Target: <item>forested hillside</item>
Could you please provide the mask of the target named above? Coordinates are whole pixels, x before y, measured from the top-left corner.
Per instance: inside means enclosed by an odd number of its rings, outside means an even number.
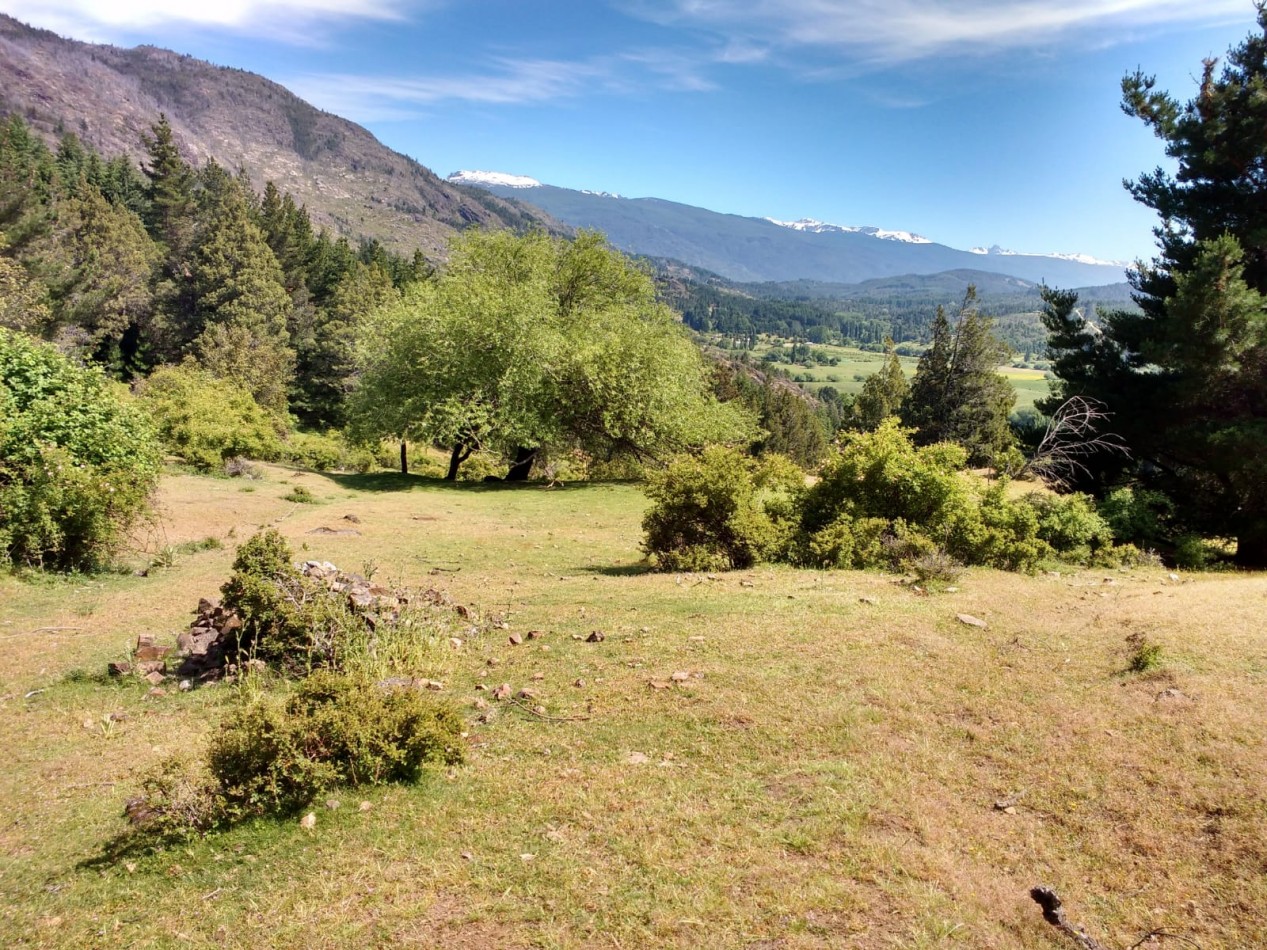
[[[129,49],[78,42],[32,28],[0,13],[0,113],[22,115],[35,134],[54,147],[64,132],[72,132],[107,158],[125,156],[135,162],[145,157],[140,137],[162,112],[167,116],[183,158],[196,166],[212,159],[232,172],[244,167],[251,184],[258,191],[270,180],[308,210],[313,222],[339,236],[372,238],[404,254],[420,247],[430,254],[441,253],[450,234],[473,225],[522,229],[533,226],[561,227],[538,211],[481,191],[452,186],[412,159],[386,148],[361,126],[313,107],[276,83],[247,71],[225,68],[167,50],[145,46]]]

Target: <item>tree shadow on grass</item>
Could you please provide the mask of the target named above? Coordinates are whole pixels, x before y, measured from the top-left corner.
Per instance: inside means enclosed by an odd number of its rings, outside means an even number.
[[[479,481],[448,481],[438,477],[394,472],[360,473],[318,473],[341,488],[362,492],[399,492],[419,490],[473,494],[517,491],[521,492],[542,491],[566,493],[615,485],[632,484],[627,482],[581,481],[552,485],[540,481],[510,482],[498,480],[485,482]]]
[[[654,572],[654,566],[641,562],[631,564],[619,565],[588,565],[579,569],[577,573],[585,573],[611,577],[629,577],[646,575]]]

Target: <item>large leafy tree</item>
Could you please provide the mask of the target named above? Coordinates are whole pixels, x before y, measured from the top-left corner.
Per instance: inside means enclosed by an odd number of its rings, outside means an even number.
[[[538,449],[577,447],[603,458],[626,453],[650,457],[696,444],[751,436],[751,421],[710,397],[703,359],[668,309],[657,303],[651,278],[594,234],[583,234],[571,243],[538,234],[519,236],[504,232],[471,232],[455,241],[447,269],[436,280],[413,285],[400,303],[383,308],[363,326],[359,347],[361,375],[350,409],[354,428],[365,436],[420,437],[450,449],[450,478],[474,448],[493,448],[514,459],[508,478],[527,477]]]
[[[1158,256],[1132,273],[1139,312],[1115,312],[1095,322],[1077,310],[1073,294],[1050,291],[1046,318],[1059,386],[1058,398],[1081,395],[1103,401],[1136,460],[1135,476],[1171,496],[1181,528],[1237,539],[1236,561],[1247,566],[1267,567],[1267,253],[1267,45],[1267,10],[1259,5],[1258,31],[1230,52],[1221,71],[1215,60],[1206,61],[1196,98],[1183,104],[1155,87],[1154,79],[1138,72],[1123,79],[1123,110],[1152,128],[1177,166],[1173,174],[1160,168],[1126,184],[1136,199],[1159,213]]]
[[[1011,351],[992,332],[991,321],[977,309],[975,287],[969,287],[953,324],[940,306],[934,321],[931,344],[920,359],[908,393],[901,404],[901,422],[916,429],[916,444],[925,445],[946,441],[962,444],[974,464],[987,464],[1011,442],[1008,418],[1015,401],[1015,392],[1008,380],[997,372],[998,366],[1007,359]]]
[[[898,414],[910,390],[892,337],[885,339],[885,358],[881,369],[867,378],[854,405],[855,417],[858,427],[868,431],[876,430],[885,419]]]

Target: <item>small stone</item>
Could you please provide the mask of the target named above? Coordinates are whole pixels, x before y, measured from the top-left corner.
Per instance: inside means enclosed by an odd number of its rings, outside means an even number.
[[[677,671],[672,673],[670,679],[674,682],[685,682],[691,679],[691,673],[687,671]]]
[[[595,630],[590,633],[585,642],[594,643],[605,641],[605,635],[601,631]]]
[[[945,593],[956,593],[961,589],[956,586],[949,586],[945,588]]]
[[[544,632],[539,630],[531,630],[526,633],[527,639],[531,640],[540,638],[544,636]]]
[[[361,812],[367,812],[371,810],[373,806],[370,801],[364,800],[359,803],[358,810]]]
[[[961,623],[970,626],[986,629],[988,626],[987,622],[979,618],[969,614],[965,614],[961,613],[956,615],[956,619]]]
[[[536,705],[538,706],[533,707],[533,711],[539,716],[547,716],[547,710],[545,706],[541,705]],[[548,755],[548,749],[547,752]]]
[[[745,587],[751,588],[755,586],[752,581],[744,580],[740,580],[740,586]]]
[[[455,650],[459,650],[463,647],[463,642],[461,638],[454,637],[449,640],[450,647]]]
[[[192,690],[193,686],[192,681],[188,679],[180,680],[179,687],[180,692],[187,692]]]
[[[522,645],[523,641],[523,637],[517,633],[509,634],[508,641],[512,646]]]
[[[481,710],[485,710],[489,708],[489,703],[481,697],[477,697],[472,704],[474,709]]]
[[[108,675],[115,677],[126,675],[132,672],[132,668],[131,664],[126,662],[116,661],[108,664],[107,669]]]
[[[491,657],[486,660],[486,666],[493,667],[498,665],[499,661],[496,657]]]
[[[464,851],[459,854],[461,858],[466,861],[474,861],[474,855],[468,851]]]
[[[520,856],[521,860],[525,862],[532,862],[535,858],[535,854],[529,853],[521,853]]]
[[[573,686],[577,688],[581,688],[585,687],[586,683],[583,678],[579,678],[574,681]]]
[[[148,689],[146,696],[154,698],[160,698],[167,695],[167,691],[160,687],[152,687],[149,691]]]
[[[423,683],[425,689],[433,691],[441,691],[444,689],[444,685],[441,681],[428,680],[424,680]]]
[[[525,687],[516,694],[517,698],[522,699],[533,699],[538,698],[538,694],[535,690]]]
[[[144,679],[153,686],[156,686],[164,681],[165,677],[163,673],[156,670],[145,675]]]
[[[625,760],[627,764],[636,765],[647,764],[650,760],[648,756],[641,752],[630,752]]]
[[[652,690],[666,690],[671,688],[672,683],[668,681],[658,680],[651,680],[647,683]]]
[[[335,798],[326,799],[325,805],[328,810],[337,810],[341,806],[341,802]]]
[[[475,686],[476,691],[487,691],[487,684],[483,683],[480,683]]]
[[[541,681],[545,679],[545,674],[542,672],[534,672],[531,677],[533,681]]]
[[[874,606],[878,605],[878,601],[876,598],[869,596],[859,596],[859,602],[867,605]]]
[[[507,683],[503,683],[493,690],[492,695],[495,700],[503,700],[509,698],[513,693],[512,687]]]
[[[316,822],[316,816],[314,812],[309,812],[299,821],[302,828],[309,830],[314,829]]]
[[[692,636],[688,638],[688,642],[701,643],[706,641],[706,638],[703,636]]]

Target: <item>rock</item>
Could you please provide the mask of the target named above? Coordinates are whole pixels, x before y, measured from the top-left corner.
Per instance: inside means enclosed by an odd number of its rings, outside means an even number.
[[[507,683],[503,683],[495,688],[492,693],[493,698],[500,701],[509,698],[513,693],[512,687]]]
[[[372,809],[372,805],[368,800],[364,800],[359,803],[358,810],[362,812],[366,812]]]
[[[147,696],[153,698],[160,698],[167,695],[167,691],[160,687],[153,687],[147,691]]]
[[[352,523],[357,524],[361,524],[361,520],[357,515],[353,514],[345,514],[341,519]]]
[[[541,681],[545,679],[545,674],[542,672],[536,672],[532,674],[531,680],[536,681]]]
[[[597,630],[595,630],[590,633],[585,642],[594,643],[605,641],[605,634]]]
[[[180,680],[179,689],[182,692],[187,692],[192,690],[192,681],[188,679]]]
[[[157,646],[154,635],[139,635],[133,657],[139,661],[163,660],[171,651],[171,647]]]
[[[672,688],[672,683],[668,681],[658,680],[648,680],[648,686],[653,690],[666,690]]]
[[[574,681],[573,686],[577,688],[583,688],[586,684],[584,679],[579,678]]]
[[[518,691],[517,698],[526,700],[538,698],[538,693],[533,689],[525,687]]]
[[[490,667],[496,667],[499,663],[499,659],[491,657],[486,660],[486,665]]]
[[[522,645],[523,641],[523,637],[517,633],[509,634],[508,641],[512,646]]]
[[[489,708],[489,703],[481,697],[477,697],[472,704],[475,709],[483,711]]]
[[[691,680],[692,674],[687,671],[677,671],[672,673],[670,679],[674,682],[685,682]]]
[[[163,660],[145,660],[137,663],[136,669],[140,675],[147,676],[151,673],[155,672],[162,673],[166,673],[166,662]]]
[[[457,637],[453,637],[449,639],[450,648],[456,650],[460,650],[463,645],[463,640]]]
[[[309,812],[299,821],[302,828],[309,830],[314,829],[316,822],[316,816],[314,812]]]
[[[635,765],[640,765],[649,763],[650,760],[648,756],[640,752],[630,752],[625,760],[626,764]]]
[[[132,666],[129,662],[116,661],[108,663],[107,670],[109,676],[116,677],[123,676],[132,673]]]
[[[326,800],[325,804],[327,809],[332,810],[337,810],[341,805],[341,801],[331,798]]]
[[[1159,703],[1185,705],[1194,702],[1192,698],[1175,687],[1170,687],[1156,694],[1153,701]]]
[[[437,691],[441,691],[444,689],[444,685],[441,681],[427,680],[423,680],[422,682],[426,690]]]
[[[146,674],[143,678],[153,686],[156,686],[165,681],[165,675],[157,669]]]
[[[526,635],[527,639],[531,640],[540,638],[544,636],[544,632],[539,630],[529,630]]]
[[[875,606],[879,603],[876,598],[868,596],[859,596],[859,602],[866,605]]]
[[[972,615],[962,613],[956,615],[956,619],[961,623],[970,626],[981,628],[988,628],[987,622]]]
[[[216,609],[218,605],[205,598],[200,598],[197,609],[197,613],[200,615],[204,615],[209,614]]]

